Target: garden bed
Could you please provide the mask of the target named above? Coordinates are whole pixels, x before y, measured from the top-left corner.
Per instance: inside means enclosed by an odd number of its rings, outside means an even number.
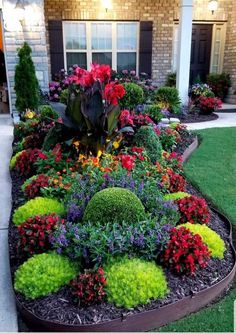
[[[181,116],[180,119],[182,123],[196,123],[200,122],[213,121],[218,119],[219,117],[218,115],[214,113],[208,114],[201,114],[193,113],[189,113],[185,116]]]
[[[57,293],[33,301],[27,300],[20,294],[16,292],[16,300],[18,309],[22,317],[30,328],[37,328],[48,331],[111,331],[135,331],[148,330],[159,327],[195,311],[209,303],[223,291],[233,279],[235,272],[235,253],[231,241],[231,226],[227,219],[216,211],[211,210],[211,216],[209,227],[216,231],[226,243],[226,253],[223,260],[211,259],[207,268],[198,271],[195,277],[189,276],[184,276],[180,277],[165,269],[165,273],[167,277],[170,290],[169,296],[162,300],[156,300],[145,306],[138,306],[137,308],[126,310],[122,308],[120,309],[108,303],[104,303],[84,308],[79,308],[73,302],[69,288],[67,286],[62,288]],[[15,250],[17,242],[17,234],[12,223],[10,223],[9,236],[10,256],[12,276],[22,262]],[[12,185],[13,210],[23,203],[19,199],[20,187],[24,181],[12,172]],[[188,185],[188,192],[195,195],[198,193],[192,186]],[[192,144],[196,144],[195,140]]]

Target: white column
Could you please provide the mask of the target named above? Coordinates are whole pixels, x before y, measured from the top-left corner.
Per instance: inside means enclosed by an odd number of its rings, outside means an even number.
[[[177,66],[177,72],[176,85],[180,95],[181,100],[183,105],[186,105],[188,100],[189,79],[190,73],[190,61],[191,51],[192,29],[192,22],[193,4],[193,0],[180,0],[180,10],[179,33],[179,38]]]

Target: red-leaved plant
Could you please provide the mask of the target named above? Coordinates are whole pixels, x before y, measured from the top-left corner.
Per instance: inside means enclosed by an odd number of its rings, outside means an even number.
[[[27,185],[24,189],[24,193],[27,198],[32,199],[38,196],[39,196],[41,188],[49,187],[50,184],[49,183],[50,177],[44,174],[40,174]]]
[[[222,102],[219,98],[215,97],[210,97],[200,96],[198,102],[198,104],[200,108],[202,113],[204,113],[208,114],[214,111],[216,111],[222,107]]]
[[[38,253],[42,253],[48,251],[51,247],[49,240],[49,238],[53,231],[56,226],[60,225],[65,223],[65,221],[55,214],[49,214],[51,215],[37,216],[30,218],[25,222],[18,227],[19,238],[18,245],[18,249],[24,253],[28,255],[32,255]]]
[[[167,247],[164,253],[164,261],[166,266],[171,268],[175,273],[180,274],[187,274],[194,275],[197,269],[206,267],[210,256],[210,252],[207,246],[203,242],[201,236],[197,234],[195,235],[191,233],[188,229],[184,227],[174,228],[171,230],[170,239],[167,245]]]
[[[181,192],[185,192],[186,186],[186,181],[184,177],[179,174],[176,173],[171,169],[167,172],[169,176],[169,187],[168,189],[170,193]]]
[[[193,224],[197,223],[204,224],[208,224],[210,217],[210,212],[208,206],[204,198],[199,198],[193,195],[191,195],[191,196],[180,199],[175,202],[177,203],[181,216],[181,220],[180,218],[181,223],[184,223],[189,222]]]
[[[104,288],[106,284],[106,280],[103,268],[99,267],[97,271],[93,272],[94,271],[85,270],[84,274],[81,274],[71,282],[72,290],[72,294],[77,302],[81,305],[86,306],[101,302],[105,299],[106,295]]]
[[[16,161],[15,168],[16,172],[21,176],[28,176],[32,175],[35,171],[35,167],[34,164],[38,159],[41,152],[41,150],[40,150],[36,148],[32,149],[28,149],[24,151],[18,156]]]

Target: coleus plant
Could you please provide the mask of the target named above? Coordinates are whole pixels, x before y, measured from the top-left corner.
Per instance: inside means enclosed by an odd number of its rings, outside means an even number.
[[[69,90],[68,105],[64,108],[63,123],[67,128],[73,128],[71,138],[76,137],[80,143],[80,147],[86,153],[92,153],[96,156],[99,151],[105,151],[112,147],[112,143],[118,135],[121,136],[125,132],[133,132],[132,127],[126,127],[119,131],[117,127],[120,114],[120,108],[118,102],[125,94],[125,90],[123,85],[111,80],[111,68],[107,65],[103,65],[93,64],[90,71],[77,67],[72,75],[68,77],[69,83]]]

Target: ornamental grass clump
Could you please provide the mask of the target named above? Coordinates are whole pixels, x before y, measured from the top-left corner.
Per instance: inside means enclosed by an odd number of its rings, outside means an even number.
[[[222,238],[214,231],[207,226],[205,225],[186,223],[179,226],[181,227],[182,226],[188,229],[191,233],[195,235],[197,234],[201,236],[203,242],[208,246],[209,250],[211,253],[211,257],[221,259],[225,258],[224,257],[224,253],[226,249],[225,244]]]
[[[172,228],[170,235],[170,239],[163,256],[163,260],[166,266],[170,268],[174,272],[178,274],[185,274],[194,275],[199,268],[203,268],[207,267],[208,261],[210,257],[210,252],[207,246],[203,242],[201,236],[197,234],[192,234],[188,229],[183,226],[179,228]]]
[[[58,216],[62,216],[65,212],[65,209],[63,204],[58,201],[54,199],[48,198],[36,197],[17,209],[15,211],[13,215],[13,223],[16,225],[20,225],[26,221],[28,219],[34,217],[38,215],[46,215],[54,213],[60,215]]]
[[[59,290],[63,286],[68,284],[76,275],[78,270],[76,266],[67,258],[62,256],[55,253],[44,253],[42,254],[36,255],[29,259],[22,265],[18,269],[15,274],[15,280],[14,287],[16,291],[21,293],[28,299],[36,299],[40,297],[48,295]]]
[[[161,143],[158,137],[155,133],[153,127],[149,126],[142,126],[137,132],[134,137],[134,145],[138,147],[144,147],[146,151],[147,155],[150,159],[152,163],[154,163],[161,159],[161,152],[162,148]]]
[[[168,292],[168,288],[166,278],[162,269],[153,262],[147,262],[138,258],[130,259],[127,256],[122,258],[114,259],[108,265],[104,267],[107,283],[105,288],[108,296],[108,302],[113,303],[118,307],[131,308],[140,305],[148,304],[153,299],[164,298]]]
[[[83,222],[87,222],[89,221],[95,224],[98,223],[104,224],[109,223],[113,223],[117,222],[120,223],[124,221],[128,224],[133,222],[137,222],[145,218],[145,210],[139,198],[135,194],[128,190],[121,188],[116,187],[112,188],[105,189],[95,194],[89,202],[85,210],[83,218]]]

